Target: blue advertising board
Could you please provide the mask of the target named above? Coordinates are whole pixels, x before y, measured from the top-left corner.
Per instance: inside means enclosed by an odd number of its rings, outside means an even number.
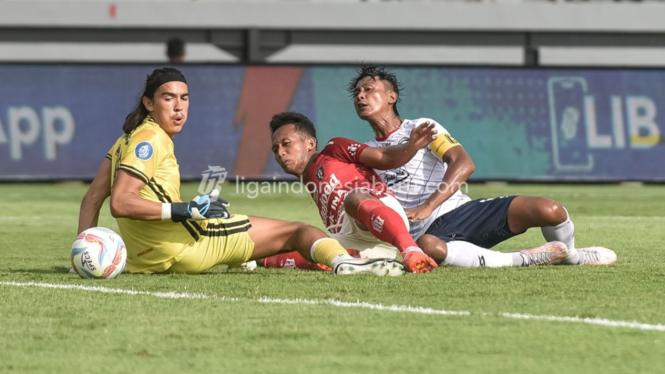
[[[394,70],[404,87],[398,107],[403,118],[431,118],[442,124],[465,148],[475,161],[476,169],[472,179],[577,181],[614,180],[665,181],[665,123],[661,113],[665,112],[665,70],[629,70],[399,67]],[[355,73],[354,67],[252,66],[184,65],[182,69],[187,78],[191,96],[188,121],[183,132],[174,139],[183,179],[200,179],[203,172],[213,166],[223,167],[229,174],[254,178],[286,177],[272,159],[268,124],[273,114],[288,110],[299,111],[311,118],[316,125],[320,143],[325,144],[330,137],[343,136],[365,142],[374,135],[368,125],[356,117],[346,86]],[[121,134],[125,116],[136,106],[146,77],[157,66],[137,65],[0,65],[0,180],[92,179],[108,149]]]

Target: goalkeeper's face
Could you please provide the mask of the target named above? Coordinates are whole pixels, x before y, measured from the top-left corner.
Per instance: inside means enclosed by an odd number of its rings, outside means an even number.
[[[301,131],[297,130],[294,124],[287,124],[277,129],[272,136],[272,149],[276,161],[286,173],[297,176],[303,175],[306,171],[305,169],[308,163],[310,157],[316,150],[316,139],[308,136]]]
[[[162,85],[156,90],[152,100],[145,97],[143,99],[144,104],[152,117],[168,135],[172,138],[181,131],[187,119],[189,104],[189,97],[188,88],[186,83],[173,81],[174,82],[168,82]]]

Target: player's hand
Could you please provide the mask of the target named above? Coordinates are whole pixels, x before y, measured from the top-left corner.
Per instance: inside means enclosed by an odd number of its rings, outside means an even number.
[[[409,146],[418,149],[424,148],[437,138],[437,132],[435,128],[435,124],[428,121],[421,124],[412,131],[410,137],[409,142]]]
[[[198,221],[214,218],[221,218],[223,219],[231,217],[227,209],[230,204],[228,201],[218,197],[220,191],[216,189],[211,192],[211,195],[196,196],[193,200],[187,203],[171,203],[171,219],[176,222],[184,221],[189,219]]]
[[[402,261],[405,266],[407,272],[416,273],[430,273],[431,269],[435,269],[439,267],[434,260],[423,252],[419,251],[410,251],[404,256]]]
[[[406,209],[405,212],[410,222],[414,222],[420,220],[428,218],[432,214],[432,210],[424,204],[414,208]]]

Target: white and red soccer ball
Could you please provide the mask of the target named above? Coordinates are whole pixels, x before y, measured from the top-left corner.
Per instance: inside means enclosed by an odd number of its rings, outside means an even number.
[[[127,254],[124,242],[120,236],[113,231],[109,229],[101,227],[94,227],[86,230],[81,233],[73,244],[70,257],[73,268],[82,278],[95,279],[104,279],[117,277],[124,269],[126,262]]]

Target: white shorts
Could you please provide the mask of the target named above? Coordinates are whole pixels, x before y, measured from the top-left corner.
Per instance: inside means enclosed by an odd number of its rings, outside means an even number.
[[[361,257],[374,258],[384,258],[395,259],[399,254],[398,249],[389,243],[380,240],[374,236],[371,232],[360,229],[354,219],[350,217],[344,216],[341,228],[339,232],[334,234],[329,234],[330,237],[335,239],[344,247],[348,249],[355,249],[361,251]],[[398,213],[402,218],[407,229],[410,227],[409,222],[404,210],[397,200],[392,196],[385,196],[379,200]]]

